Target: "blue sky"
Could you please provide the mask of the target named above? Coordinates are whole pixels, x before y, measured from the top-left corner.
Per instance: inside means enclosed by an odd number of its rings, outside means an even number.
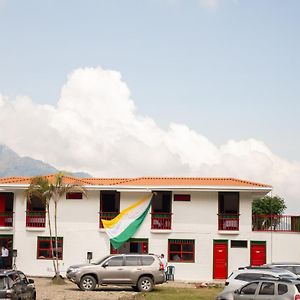
[[[248,1],[219,0],[216,7],[210,8],[199,0],[75,1],[25,1],[1,0],[0,5],[0,33],[1,37],[0,76],[0,93],[7,96],[28,95],[36,102],[54,104],[58,101],[60,90],[70,72],[79,67],[96,66],[120,71],[131,92],[139,112],[153,117],[164,128],[172,121],[181,122],[204,134],[218,145],[231,138],[238,139],[255,138],[263,141],[276,153],[293,160],[299,160],[299,143],[297,139],[300,128],[298,118],[300,111],[300,62],[299,58],[300,46],[299,1],[254,0]]]
[[[235,177],[272,184],[275,193],[286,198],[290,211],[298,211],[300,168],[299,116],[300,112],[300,20],[299,15],[300,1],[254,0],[169,0],[49,1],[31,0],[23,1],[0,0],[0,128],[0,143],[6,144],[20,155],[40,159],[62,170],[84,171],[96,176],[194,176]]]

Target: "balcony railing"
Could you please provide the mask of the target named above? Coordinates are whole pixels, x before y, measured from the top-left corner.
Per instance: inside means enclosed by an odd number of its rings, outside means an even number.
[[[300,216],[282,215],[253,215],[252,218],[252,230],[255,231],[266,231],[287,232],[300,232]]]
[[[12,227],[13,225],[13,212],[0,212],[0,227]]]
[[[110,220],[116,217],[119,213],[120,212],[99,212],[99,220],[100,228],[104,228],[103,224],[101,220],[102,219],[106,220]]]
[[[232,214],[218,214],[218,230],[231,231],[238,231],[239,229],[239,214],[235,214],[231,213]]]
[[[26,227],[43,228],[45,227],[46,219],[46,212],[44,211],[26,211]]]
[[[165,230],[169,230],[171,229],[172,219],[172,213],[163,212],[161,213],[155,213],[157,212],[150,214],[152,215],[151,222],[151,229]]]

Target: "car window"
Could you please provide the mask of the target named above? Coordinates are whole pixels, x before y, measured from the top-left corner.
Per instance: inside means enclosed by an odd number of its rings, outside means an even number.
[[[299,293],[300,293],[300,284],[296,284],[296,287]]]
[[[125,265],[128,266],[137,266],[141,265],[140,257],[138,256],[127,256],[125,259]]]
[[[152,265],[152,264],[154,261],[154,257],[150,256],[143,256],[142,259],[142,265],[146,266],[151,265]]]
[[[253,282],[247,285],[242,288],[240,293],[243,294],[250,295],[254,295],[258,286],[258,282]]]
[[[259,290],[259,295],[274,295],[275,284],[273,283],[267,282],[263,282],[261,285],[260,292]]]
[[[25,283],[28,283],[26,276],[22,273],[20,272],[18,272],[19,277],[20,275],[20,280]]]
[[[12,285],[20,282],[20,278],[17,273],[15,273],[8,275],[8,276],[10,283],[10,285]]]
[[[114,257],[108,260],[106,263],[107,266],[122,266],[123,264],[123,257],[121,256],[117,256],[119,257]]]
[[[294,269],[294,271],[296,274],[300,274],[300,266],[295,266]]]
[[[288,292],[288,286],[285,284],[278,284],[278,295],[282,295]]]
[[[0,278],[0,288],[1,290],[6,289],[6,277],[2,276]]]
[[[249,282],[253,281],[254,280],[258,280],[264,277],[272,278],[276,278],[275,276],[263,273],[242,273],[244,274],[239,274],[239,275],[235,277],[235,279],[244,281]]]

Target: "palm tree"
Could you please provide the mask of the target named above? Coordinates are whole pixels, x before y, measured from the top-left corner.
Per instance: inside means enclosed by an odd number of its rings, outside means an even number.
[[[29,200],[35,197],[39,199],[45,204],[48,221],[50,240],[50,244],[52,259],[55,275],[56,280],[59,280],[61,276],[60,275],[58,259],[58,239],[57,220],[58,202],[62,197],[68,193],[80,192],[86,197],[86,192],[85,188],[81,185],[76,183],[68,184],[64,183],[64,173],[59,171],[54,177],[54,181],[51,183],[47,177],[39,176],[33,177],[27,190],[26,191],[26,195]],[[50,204],[52,200],[54,204],[54,248],[53,245],[53,240],[52,227],[50,215]]]

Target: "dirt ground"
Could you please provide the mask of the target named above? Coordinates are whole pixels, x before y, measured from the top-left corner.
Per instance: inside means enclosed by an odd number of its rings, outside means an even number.
[[[107,286],[101,287],[95,291],[88,292],[79,290],[79,288],[74,284],[66,280],[64,285],[53,285],[50,278],[34,278],[37,294],[37,300],[94,300],[98,299],[121,300],[125,300],[134,299],[138,294],[131,289],[131,287],[117,287]],[[163,284],[164,286],[183,287],[192,287],[192,284],[185,283],[181,282],[168,282]]]

